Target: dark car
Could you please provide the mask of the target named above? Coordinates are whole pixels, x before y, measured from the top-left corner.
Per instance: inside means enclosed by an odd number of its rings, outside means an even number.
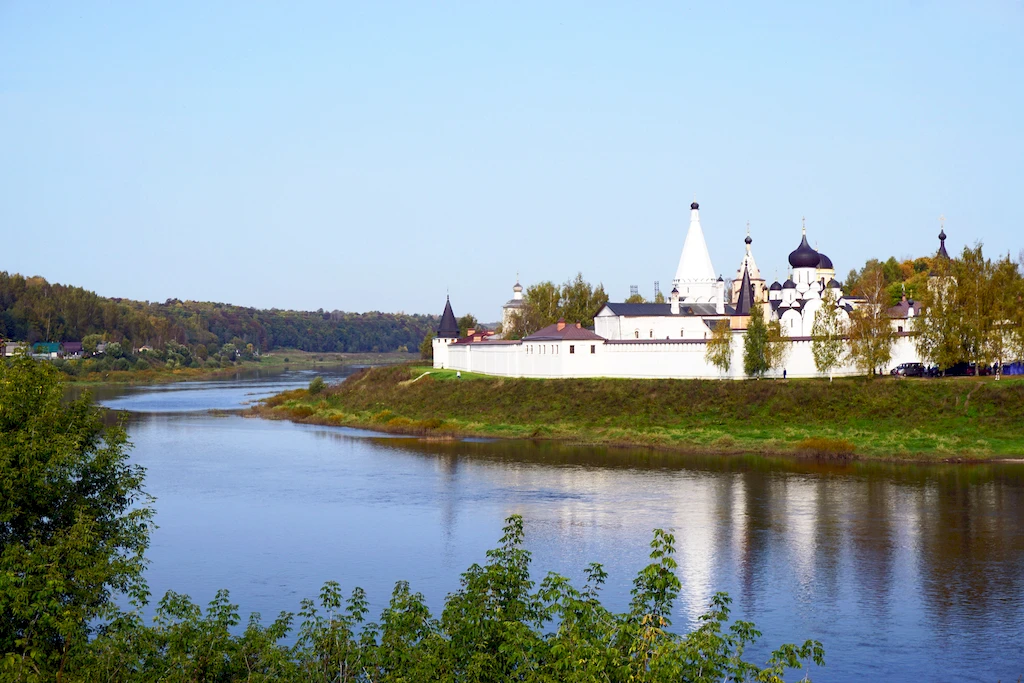
[[[925,369],[923,364],[918,362],[907,362],[897,365],[891,372],[892,376],[905,377],[920,377],[924,375]]]
[[[962,362],[954,365],[944,370],[943,374],[948,377],[953,376],[975,376],[975,368],[973,363]]]

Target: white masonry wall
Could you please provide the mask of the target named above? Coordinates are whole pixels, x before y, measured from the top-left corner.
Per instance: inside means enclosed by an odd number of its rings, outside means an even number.
[[[574,341],[462,344],[445,346],[446,368],[500,376],[546,378],[590,377],[743,379],[743,332],[734,332],[732,361],[729,373],[723,373],[705,360],[706,344],[703,340],[685,341]],[[797,339],[789,343],[789,351],[782,369],[769,374],[796,378],[821,377],[814,365],[811,340]],[[892,359],[884,371],[904,362],[921,362],[909,336],[900,336],[894,345]],[[837,377],[861,374],[853,365],[845,364],[835,369],[833,375]],[[435,367],[440,367],[438,350],[435,346]]]

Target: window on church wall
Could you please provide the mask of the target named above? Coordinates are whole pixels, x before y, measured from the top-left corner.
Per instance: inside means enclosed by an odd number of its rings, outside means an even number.
[[[653,328],[649,333],[649,338],[653,338]]]
[[[635,330],[635,338],[638,339],[639,339],[639,329]]]
[[[570,345],[569,348],[569,352],[570,354],[574,354],[574,345]]]
[[[591,354],[595,354],[596,352],[596,345],[591,345],[590,350]]]

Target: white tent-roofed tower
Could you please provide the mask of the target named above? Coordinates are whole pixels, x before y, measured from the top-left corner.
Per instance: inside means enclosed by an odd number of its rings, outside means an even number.
[[[698,202],[692,202],[689,228],[685,239],[673,285],[679,291],[680,301],[701,303],[718,301],[719,288],[700,222]]]

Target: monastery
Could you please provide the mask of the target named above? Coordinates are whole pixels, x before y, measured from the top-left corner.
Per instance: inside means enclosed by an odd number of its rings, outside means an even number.
[[[810,334],[826,288],[832,291],[843,321],[860,302],[844,296],[831,259],[810,246],[803,226],[800,243],[789,255],[790,277],[783,283],[766,284],[754,259],[748,225],[744,252],[730,288],[715,272],[701,225],[698,202],[690,205],[690,219],[668,303],[606,303],[595,317],[594,330],[563,321],[535,331],[520,340],[505,340],[491,333],[472,330],[461,339],[450,299],[446,303],[433,345],[434,367],[513,377],[564,377],[675,378],[743,379],[743,341],[753,307],[761,307],[766,320],[779,320],[789,341],[785,362],[778,372],[794,378],[821,376],[814,364]],[[906,302],[889,311],[897,336],[890,365],[921,361],[907,333],[917,312],[913,302]],[[705,360],[707,342],[718,321],[727,321],[733,333],[732,360],[727,373]],[[503,307],[503,328],[523,305],[523,287],[516,282],[511,300]],[[833,376],[855,375],[859,369],[849,363],[833,369]]]

